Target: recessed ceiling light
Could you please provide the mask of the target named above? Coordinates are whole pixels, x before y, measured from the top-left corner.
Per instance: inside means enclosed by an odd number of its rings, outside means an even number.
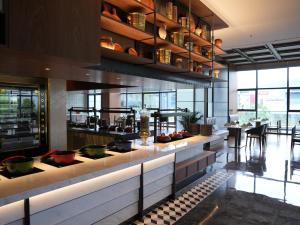
[[[50,71],[52,69],[48,67],[47,68],[46,66],[45,71]]]

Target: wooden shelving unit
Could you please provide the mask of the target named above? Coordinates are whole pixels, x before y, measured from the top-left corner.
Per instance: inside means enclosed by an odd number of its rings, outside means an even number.
[[[116,52],[116,51],[105,48],[101,48],[101,51],[102,57],[116,60],[128,63],[142,65],[152,64],[153,62],[153,60],[138,56],[132,56],[125,52]]]
[[[141,2],[140,2],[136,0],[104,0],[104,2],[106,2],[115,6],[116,6],[124,11],[129,12],[134,9],[139,8],[143,9],[145,14],[149,14],[154,13],[154,9],[152,9],[146,5]]]
[[[171,50],[173,54],[187,59],[188,62],[191,61],[199,63],[214,69],[220,69],[225,68],[225,66],[200,54],[189,50],[184,47],[179,46],[167,40],[163,40],[157,35],[143,31],[133,27],[126,23],[117,21],[112,18],[102,15],[101,16],[101,24],[102,28],[125,37],[154,47],[153,50],[163,47]],[[153,25],[153,28],[157,28],[165,24],[168,31],[179,30],[179,29],[192,39],[192,41],[200,47],[210,49],[213,47],[215,55],[226,54],[222,49],[215,46],[209,41],[189,31],[189,29],[181,27],[179,23],[166,17],[143,3],[136,0],[104,0],[104,2],[108,3],[126,12],[130,12],[137,8],[142,9],[146,16],[146,21]],[[204,80],[216,80],[211,77],[195,72],[191,72],[186,69],[182,69],[178,68],[174,65],[163,64],[155,61],[155,60],[132,56],[123,52],[116,52],[112,50],[101,48],[102,56],[108,58],[134,64],[147,65],[145,66],[165,71],[175,73],[181,73],[188,74],[194,77],[200,78]],[[152,55],[156,55],[154,51]]]
[[[152,40],[153,42],[154,37],[153,35],[145,32],[141,30],[135,28],[125,23],[117,21],[109,17],[101,15],[101,24],[103,29],[116,33],[131,39],[145,43],[147,43]]]

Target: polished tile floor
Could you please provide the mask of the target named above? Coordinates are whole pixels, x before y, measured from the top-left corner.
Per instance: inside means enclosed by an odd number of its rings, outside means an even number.
[[[174,220],[170,219],[165,219],[169,217],[161,216],[161,220],[151,220],[152,217],[159,218],[159,208],[155,209],[153,213],[138,224],[171,224],[182,225],[186,224],[193,225],[198,225],[211,224],[210,221],[216,219],[213,215],[215,211],[220,211],[221,199],[228,198],[228,194],[235,191],[241,200],[236,197],[234,204],[242,204],[246,203],[247,193],[254,197],[269,196],[268,201],[275,201],[274,208],[283,206],[285,209],[286,204],[290,204],[294,211],[298,209],[300,218],[300,208],[294,206],[300,206],[300,170],[295,169],[292,174],[292,165],[299,161],[300,163],[300,145],[296,146],[292,156],[290,148],[290,136],[268,134],[266,143],[260,152],[257,142],[250,147],[240,149],[240,162],[235,161],[234,149],[229,147],[233,145],[233,140],[229,139],[224,145],[215,149],[217,152],[217,161],[212,167],[208,169],[208,174],[181,191],[181,194],[186,194],[194,190],[197,185],[203,185],[209,177],[214,176],[213,174],[230,174],[230,177],[226,181],[219,185],[204,198],[188,210]],[[261,218],[255,214],[256,208],[252,207],[254,212],[251,219],[255,219],[253,224],[274,224],[264,221],[263,215]],[[285,222],[280,224],[300,225],[300,220],[291,222],[287,217]],[[223,221],[220,224],[240,225],[245,223],[227,223]],[[243,215],[242,210],[234,210],[239,212]],[[246,141],[242,140],[242,147]],[[275,206],[277,202],[281,206]],[[232,216],[234,217],[237,213],[236,211]],[[189,202],[186,198],[184,202]],[[228,212],[226,216],[231,216]],[[274,210],[280,212],[283,210]],[[270,206],[271,211],[273,206]],[[249,208],[247,213],[249,215]],[[253,223],[246,223],[248,225]],[[252,213],[250,208],[250,214]]]
[[[294,158],[291,154],[290,147],[290,136],[280,135],[282,136],[272,135],[268,135],[266,143],[261,152],[255,142],[251,149],[249,147],[240,149],[240,162],[234,162],[234,150],[227,147],[232,145],[232,140],[227,141],[223,148],[219,148],[217,162],[212,169],[216,170],[220,170],[227,167],[227,171],[235,174],[227,182],[218,188],[215,192],[175,223],[177,225],[187,224],[191,225],[195,224],[200,225],[209,223],[211,214],[217,205],[220,205],[220,199],[222,198],[232,190],[236,190],[251,193],[258,194],[276,199],[280,202],[290,204],[294,206],[300,206],[300,170],[294,170],[292,176],[291,169],[292,161],[300,161],[300,146],[295,146],[294,153]],[[291,223],[285,223],[293,225],[300,223]],[[227,153],[229,154],[227,163]],[[264,224],[262,222],[257,224]]]

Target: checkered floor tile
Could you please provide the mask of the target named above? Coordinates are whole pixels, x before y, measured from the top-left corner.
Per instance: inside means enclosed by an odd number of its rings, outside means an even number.
[[[179,196],[174,200],[170,200],[161,205],[149,213],[141,220],[135,221],[130,225],[151,225],[156,224],[154,225],[160,224],[169,225],[173,224],[187,213],[212,193],[233,175],[224,171],[218,171],[209,177],[199,184],[198,184],[186,192]]]

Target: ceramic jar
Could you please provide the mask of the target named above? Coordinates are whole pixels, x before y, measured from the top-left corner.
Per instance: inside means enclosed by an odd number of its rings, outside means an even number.
[[[133,13],[129,13],[128,17],[127,17],[129,25],[133,26],[134,27],[143,31],[145,31],[146,17],[147,16],[143,13],[139,12],[131,12]]]
[[[181,31],[175,31],[171,33],[171,39],[174,44],[179,46],[182,47],[184,46],[184,33]]]
[[[215,39],[215,46],[217,46],[219,48],[223,47],[222,46],[222,39]]]
[[[159,48],[159,50],[158,48],[156,52],[157,58],[157,59],[160,63],[167,64],[171,64],[171,50],[169,49],[163,48]]]

